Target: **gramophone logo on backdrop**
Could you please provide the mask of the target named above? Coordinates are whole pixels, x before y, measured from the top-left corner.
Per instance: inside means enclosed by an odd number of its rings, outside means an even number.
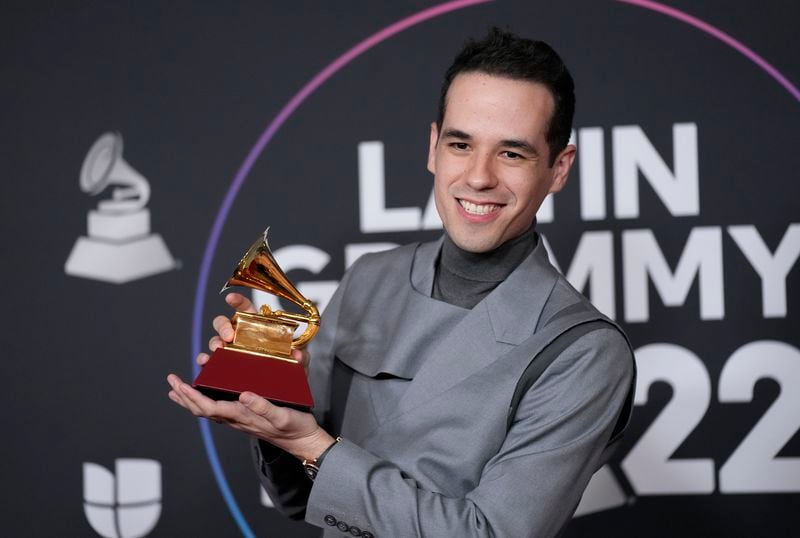
[[[65,265],[65,271],[69,275],[120,284],[174,269],[176,264],[160,234],[150,234],[150,214],[146,206],[149,199],[150,189],[148,181],[122,158],[123,144],[122,136],[117,133],[105,133],[93,144],[82,165],[80,176],[80,190],[95,196],[111,185],[116,185],[111,194],[111,199],[101,200],[95,210],[91,210],[88,215],[88,237],[79,237]]]
[[[98,534],[106,538],[139,538],[145,536],[155,527],[161,512],[161,466],[158,461],[147,459],[117,459],[115,463],[115,474],[97,464],[86,461],[83,465],[83,483],[84,511],[89,523]]]

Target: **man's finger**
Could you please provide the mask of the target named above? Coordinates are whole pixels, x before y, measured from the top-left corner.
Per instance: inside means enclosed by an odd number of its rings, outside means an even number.
[[[264,398],[251,392],[247,392],[240,393],[239,402],[254,413],[269,420],[270,414],[274,411],[275,407],[274,405]]]
[[[210,359],[210,358],[209,354],[205,353],[201,353],[197,355],[196,362],[200,367],[204,366]]]
[[[200,416],[200,410],[185,394],[181,389],[184,384],[180,378],[174,374],[168,374],[167,380],[172,389],[169,394],[169,397],[175,402],[191,412],[196,416]]]
[[[303,349],[293,349],[292,352],[292,357],[300,363],[303,367],[305,371],[306,375],[308,375],[308,369],[310,360],[310,356],[307,350]]]
[[[224,347],[224,343],[223,339],[218,336],[214,336],[209,339],[208,346],[210,351],[216,351],[219,347]]]
[[[226,423],[230,425],[246,419],[241,404],[229,402],[219,402],[212,400],[182,381],[177,375],[170,374],[167,379],[172,388],[168,395],[172,401],[188,410],[198,417],[203,417],[218,423]]]
[[[229,293],[225,298],[226,302],[232,307],[238,311],[255,313],[257,311],[252,302],[252,301],[243,295],[238,293]]]
[[[168,397],[174,402],[182,407],[188,409],[182,399],[174,390],[170,390],[168,394]]]
[[[296,360],[301,363],[306,368],[310,359],[310,356],[307,350],[303,349],[293,349],[292,352],[292,358]]]
[[[179,388],[180,384],[175,384],[168,395],[172,401],[176,403],[196,416],[202,416],[202,412],[190,399],[185,396]]]
[[[179,382],[172,387],[180,395],[189,408],[195,415],[209,418],[234,418],[223,412],[226,405],[230,405],[230,402],[218,402],[206,396],[187,383]]]
[[[252,415],[238,402],[216,401],[213,404],[213,413],[208,414],[208,417],[218,422],[232,426],[236,425],[241,426],[249,425],[252,421],[251,419]]]
[[[234,332],[230,319],[225,316],[220,315],[220,316],[215,317],[212,323],[213,328],[224,341],[229,342],[233,340]],[[209,342],[209,346],[212,344]]]
[[[173,389],[174,390],[176,389],[176,385],[183,381],[177,375],[170,373],[167,377],[166,379],[168,383]]]

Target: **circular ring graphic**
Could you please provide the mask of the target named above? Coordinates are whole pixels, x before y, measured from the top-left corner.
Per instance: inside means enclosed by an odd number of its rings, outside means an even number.
[[[211,265],[223,227],[237,195],[253,166],[276,133],[306,99],[331,77],[348,64],[373,47],[403,31],[423,22],[466,7],[490,2],[494,0],[454,0],[424,10],[394,23],[365,39],[344,53],[316,75],[295,94],[269,124],[249,153],[231,183],[213,223],[212,228],[203,253],[193,307],[191,343],[192,375],[196,376],[200,371],[193,359],[200,353],[202,318],[205,296]],[[743,55],[770,75],[796,99],[800,102],[800,91],[774,67],[744,44],[718,29],[686,13],[659,3],[647,0],[616,0],[660,13],[690,25],[719,40]],[[248,538],[256,537],[245,519],[231,491],[221,465],[207,420],[198,420],[203,442],[214,477],[231,514],[243,535]]]
[[[620,2],[634,5],[660,13],[695,27],[715,38],[739,52],[766,72],[790,93],[796,100],[800,101],[800,90],[789,81],[783,74],[761,57],[741,42],[715,27],[699,19],[677,9],[649,0],[616,0]]]

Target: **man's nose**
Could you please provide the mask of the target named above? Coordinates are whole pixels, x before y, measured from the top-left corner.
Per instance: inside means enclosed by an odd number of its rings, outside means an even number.
[[[469,163],[469,167],[465,172],[465,180],[468,185],[476,190],[482,190],[494,187],[497,183],[497,179],[492,164],[491,156],[487,155],[474,154]]]

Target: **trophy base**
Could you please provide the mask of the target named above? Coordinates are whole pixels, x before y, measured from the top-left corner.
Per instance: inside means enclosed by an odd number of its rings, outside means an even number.
[[[271,358],[227,348],[219,348],[213,354],[194,381],[193,386],[202,393],[215,400],[237,400],[239,394],[245,391],[253,392],[276,404],[306,410],[312,409],[314,404],[303,365],[292,361]]]

